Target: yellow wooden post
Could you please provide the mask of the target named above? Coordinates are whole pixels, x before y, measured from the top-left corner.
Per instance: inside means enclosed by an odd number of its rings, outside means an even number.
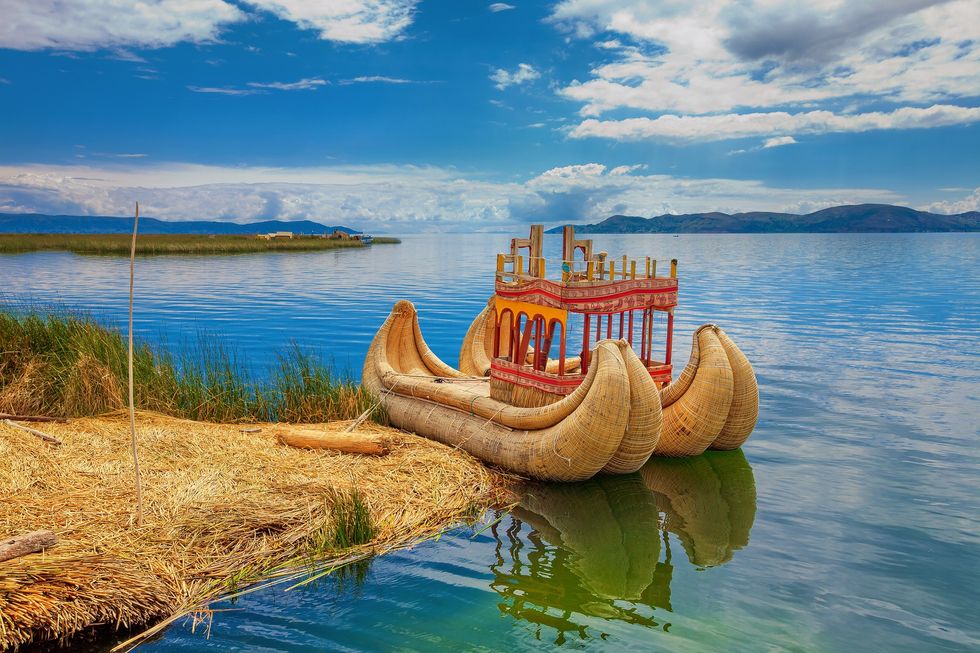
[[[514,272],[515,270],[515,281],[518,280],[523,273],[523,259],[522,255],[517,255],[515,261]]]
[[[652,272],[651,276],[654,278],[656,277],[656,273],[657,263],[656,259],[652,259]]]
[[[499,279],[500,274],[504,272],[505,260],[505,255],[501,253],[497,254],[496,270]]]
[[[616,269],[616,264],[615,260],[611,260],[609,268],[609,277],[611,281],[615,281]]]
[[[543,256],[539,261],[539,278],[546,278],[546,260]]]
[[[670,275],[672,279],[677,277],[677,266],[678,262],[677,259],[672,259],[671,262],[671,271]]]
[[[651,260],[649,256],[648,255],[645,259],[646,267],[646,278],[650,278],[651,276]]]
[[[598,277],[600,280],[604,279],[605,271],[605,260],[600,260],[599,263]]]
[[[636,260],[632,260],[630,263],[630,278],[635,280],[636,276]]]
[[[590,260],[587,263],[587,281],[593,281],[595,269],[594,261]]]

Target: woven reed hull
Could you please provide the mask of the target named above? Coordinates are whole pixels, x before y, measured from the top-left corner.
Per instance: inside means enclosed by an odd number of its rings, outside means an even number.
[[[492,349],[492,330],[494,310],[494,295],[488,301],[487,306],[475,317],[467,331],[460,352],[460,372],[472,376],[487,376],[490,372]],[[502,351],[500,355],[506,355],[506,351]],[[503,346],[509,343],[502,343]]]
[[[616,343],[626,364],[630,388],[630,396],[629,421],[620,446],[602,471],[611,474],[628,474],[639,470],[648,460],[658,445],[662,432],[662,412],[658,388],[648,372],[627,341],[620,340]]]
[[[718,436],[711,445],[711,449],[726,450],[738,449],[746,441],[756,425],[758,417],[759,395],[756,377],[751,365],[743,353],[723,331],[716,329],[720,341],[727,355],[733,374],[733,398],[726,422]]]
[[[734,449],[740,447],[752,432],[758,416],[758,390],[752,366],[731,339],[717,326],[707,323],[694,332],[691,357],[677,380],[661,389],[660,395],[663,413],[663,427],[660,440],[654,453],[663,456],[696,456],[708,449]]]
[[[442,363],[426,346],[419,330],[417,314],[410,302],[398,302],[372,342],[365,361],[362,383],[379,397],[393,425],[463,449],[485,461],[521,475],[544,480],[572,481],[588,479],[614,462],[609,471],[635,471],[651,453],[660,429],[648,405],[633,415],[633,404],[655,404],[659,410],[659,394],[639,384],[635,391],[649,394],[632,398],[630,382],[635,365],[615,341],[602,341],[595,347],[594,362],[582,383],[568,396],[541,408],[520,408],[490,398],[488,378],[468,376]],[[617,456],[625,437],[628,449]]]

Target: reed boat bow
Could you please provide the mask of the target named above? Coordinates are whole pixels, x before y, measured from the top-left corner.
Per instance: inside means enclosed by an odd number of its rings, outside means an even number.
[[[649,456],[659,434],[658,411],[644,405],[642,411],[632,413],[632,403],[621,399],[630,396],[630,368],[618,343],[604,340],[597,345],[591,367],[583,382],[564,399],[540,408],[516,407],[489,397],[489,378],[464,375],[437,359],[422,339],[414,306],[405,300],[397,303],[369,347],[361,382],[378,396],[393,425],[468,451],[478,458],[512,472],[536,479],[565,481],[584,480],[605,469],[636,471]],[[625,437],[630,446],[617,457]],[[638,398],[635,403],[649,404]]]

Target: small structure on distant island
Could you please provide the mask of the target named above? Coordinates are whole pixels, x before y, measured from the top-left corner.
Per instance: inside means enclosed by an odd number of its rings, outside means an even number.
[[[359,242],[365,245],[369,245],[373,242],[373,237],[369,235],[350,233],[341,229],[335,229],[331,234],[321,234],[315,237],[333,240],[354,241]]]
[[[264,238],[262,239],[269,240],[288,239],[290,240],[294,238],[294,232],[280,231],[278,232],[272,232],[265,234],[259,234],[259,238]]]
[[[753,369],[737,346],[716,325],[706,324],[695,331],[690,361],[677,380],[673,380],[671,357],[674,311],[678,302],[677,260],[670,260],[669,276],[657,276],[656,259],[609,258],[604,252],[594,253],[591,240],[576,240],[572,226],[563,230],[562,258],[550,277],[543,252],[544,228],[535,224],[528,239],[512,239],[509,254],[498,254],[495,294],[468,330],[460,354],[460,371],[445,364],[430,350],[422,337],[414,305],[400,300],[374,338],[365,360],[361,383],[378,396],[392,425],[462,448],[480,459],[524,476],[547,480],[583,480],[599,473],[633,473],[653,455],[694,456],[707,450],[740,448],[754,428],[758,414],[758,391]],[[658,331],[666,335],[662,358],[655,343]],[[568,344],[581,341],[581,350],[569,357]],[[557,344],[558,359],[549,358]]]

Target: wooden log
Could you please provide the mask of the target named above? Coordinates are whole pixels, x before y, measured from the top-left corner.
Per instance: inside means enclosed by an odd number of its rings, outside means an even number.
[[[18,424],[8,419],[4,419],[3,423],[7,426],[28,432],[38,437],[47,442],[58,445],[62,445],[62,441],[56,437],[38,430]]]
[[[67,423],[68,419],[59,417],[41,416],[17,415],[14,414],[0,413],[0,419],[6,419],[25,422],[48,422]]]
[[[359,432],[328,432],[311,429],[295,428],[280,428],[272,431],[283,444],[299,448],[318,449],[326,449],[349,453],[353,453],[369,455],[384,455],[388,453],[388,449],[382,437],[378,434]]]
[[[0,562],[2,562],[28,554],[41,552],[57,544],[57,537],[52,531],[41,530],[18,536],[13,537],[0,541]]]

